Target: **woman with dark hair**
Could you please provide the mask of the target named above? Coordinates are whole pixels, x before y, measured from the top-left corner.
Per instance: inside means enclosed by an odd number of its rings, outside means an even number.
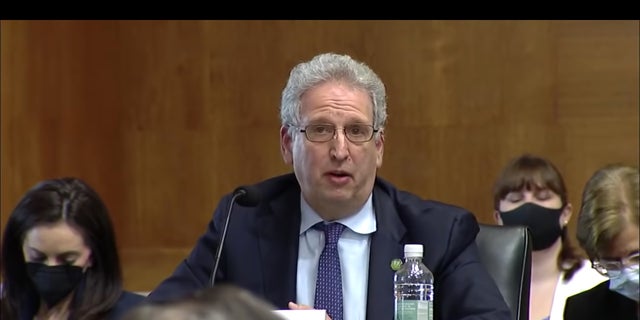
[[[26,193],[10,215],[3,233],[2,250],[2,291],[0,297],[1,319],[118,319],[128,309],[143,300],[143,296],[124,291],[122,284],[122,275],[113,228],[106,207],[96,192],[83,181],[73,178],[62,178],[42,181]]]
[[[582,256],[567,234],[567,227],[572,211],[564,181],[559,171],[549,160],[533,155],[525,154],[510,161],[503,170],[496,181],[493,194],[494,206],[494,220],[501,225],[523,225],[529,228],[532,241],[532,257],[529,310],[529,320],[562,320],[566,298],[577,293],[587,290],[607,279],[596,272]]]

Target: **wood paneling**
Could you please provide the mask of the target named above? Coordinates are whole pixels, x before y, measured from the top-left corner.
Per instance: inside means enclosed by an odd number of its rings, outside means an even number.
[[[173,270],[205,229],[218,199],[238,185],[250,183],[291,170],[280,159],[278,140],[280,94],[292,66],[322,51],[346,53],[369,64],[387,84],[389,107],[385,160],[379,175],[426,198],[450,202],[471,209],[482,222],[492,222],[491,188],[494,178],[508,159],[527,151],[549,157],[563,171],[576,212],[583,183],[597,167],[611,161],[638,164],[639,21],[2,21],[1,30],[1,225],[23,193],[39,180],[59,176],[80,176],[97,189],[109,207],[117,231],[127,289],[150,290]]]

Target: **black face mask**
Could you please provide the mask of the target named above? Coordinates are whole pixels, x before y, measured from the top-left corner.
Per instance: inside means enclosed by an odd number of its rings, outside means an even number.
[[[554,209],[546,208],[533,203],[528,202],[510,211],[504,212],[499,212],[504,225],[523,225],[528,227],[530,231],[532,240],[532,248],[534,251],[547,249],[562,235],[562,229],[559,224],[559,218],[564,208]]]
[[[50,266],[40,263],[27,263],[27,271],[40,296],[47,304],[49,308],[55,305],[70,294],[77,286],[84,275],[83,268],[78,266],[66,265]]]

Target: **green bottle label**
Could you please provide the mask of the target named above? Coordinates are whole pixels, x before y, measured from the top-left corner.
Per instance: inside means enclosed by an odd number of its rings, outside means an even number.
[[[410,300],[404,300],[402,301],[398,301],[396,307],[396,320],[429,320],[433,319],[432,301]]]

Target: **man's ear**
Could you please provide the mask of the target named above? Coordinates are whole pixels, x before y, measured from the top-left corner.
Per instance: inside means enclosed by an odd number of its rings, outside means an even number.
[[[293,163],[292,146],[293,143],[291,135],[289,133],[289,128],[285,126],[281,126],[280,131],[280,147],[282,156],[285,164],[291,165]]]
[[[383,161],[384,145],[384,131],[381,131],[378,138],[374,141],[376,149],[377,149],[377,155],[376,164],[379,169],[382,165]]]

